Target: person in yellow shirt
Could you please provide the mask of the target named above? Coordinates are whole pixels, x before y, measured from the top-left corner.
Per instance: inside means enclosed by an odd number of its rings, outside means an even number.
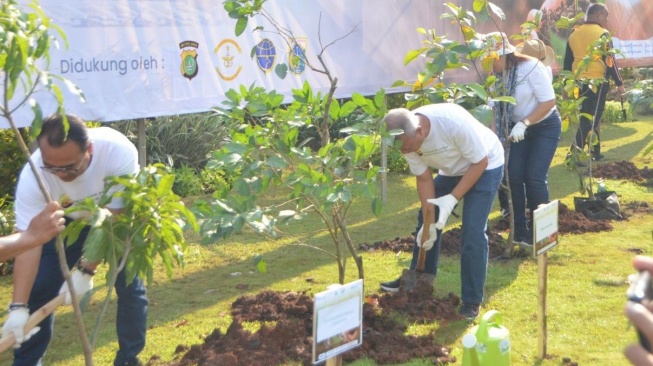
[[[588,143],[588,135],[592,129],[597,137],[599,143],[593,144],[591,153],[593,160],[600,160],[605,157],[601,154],[600,135],[600,121],[605,108],[606,98],[609,88],[609,79],[615,80],[620,96],[626,92],[615,59],[611,56],[607,56],[602,59],[592,61],[589,65],[580,70],[578,78],[597,79],[606,78],[595,91],[588,85],[584,85],[581,89],[580,96],[586,97],[581,106],[581,113],[592,115],[593,119],[581,116],[580,125],[576,133],[574,145],[572,149],[576,147],[582,150]],[[569,35],[564,61],[564,70],[576,72],[582,60],[588,53],[588,47],[602,37],[610,37],[608,30],[606,29],[609,13],[607,6],[599,3],[594,3],[589,6],[586,13],[586,22]],[[611,41],[608,47],[612,47]]]

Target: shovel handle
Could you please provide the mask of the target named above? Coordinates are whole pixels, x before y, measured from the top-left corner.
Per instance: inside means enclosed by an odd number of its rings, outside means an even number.
[[[627,113],[624,107],[624,100],[623,95],[620,99],[621,106],[622,118],[622,119],[624,122],[627,121]]]
[[[24,329],[25,334],[26,334],[39,324],[39,323],[49,315],[59,306],[65,303],[66,293],[62,293],[30,315]],[[13,333],[6,334],[8,335],[3,335],[0,339],[0,353],[1,353],[8,349],[15,343],[15,339]]]
[[[423,224],[421,238],[421,243],[423,243],[429,239],[429,230],[432,223],[431,212],[430,210],[426,210],[426,212],[423,218]],[[420,247],[419,252],[418,261],[416,267],[416,271],[424,272],[426,255],[425,254],[426,250],[422,247]]]

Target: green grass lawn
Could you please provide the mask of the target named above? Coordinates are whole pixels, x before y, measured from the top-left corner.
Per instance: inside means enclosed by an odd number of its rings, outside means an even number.
[[[547,360],[537,360],[537,309],[538,299],[537,262],[533,257],[490,262],[483,312],[493,308],[502,312],[504,325],[510,330],[513,365],[561,365],[565,357],[582,365],[618,365],[627,363],[621,352],[626,344],[636,340],[635,331],[629,327],[623,314],[627,275],[631,273],[632,248],[638,248],[650,255],[652,251],[652,215],[640,215],[621,222],[614,222],[614,231],[579,235],[562,235],[558,246],[548,252],[548,325]],[[231,303],[242,294],[254,294],[264,289],[320,292],[338,279],[335,261],[326,253],[302,244],[307,244],[331,251],[332,245],[316,218],[283,228],[285,234],[278,240],[269,240],[250,232],[244,232],[218,244],[206,246],[192,244],[186,258],[187,265],[169,280],[161,270],[148,288],[150,301],[147,345],[140,358],[145,362],[155,355],[164,363],[174,358],[176,346],[197,344],[216,327],[225,330],[231,321],[229,313]],[[415,225],[415,211],[419,207],[412,176],[390,175],[388,201],[380,218],[372,216],[367,202],[361,202],[349,212],[350,233],[357,244],[410,235]],[[608,161],[629,160],[639,167],[650,165],[652,155],[643,157],[640,152],[653,141],[653,118],[646,121],[603,125],[603,151]],[[43,363],[54,366],[83,365],[84,361],[71,308],[60,308],[57,312],[55,335]],[[367,294],[377,292],[379,282],[395,278],[410,262],[410,253],[363,253]],[[551,197],[573,208],[573,197],[578,195],[577,176],[561,165],[571,141],[571,132],[566,132],[561,141],[550,172]],[[111,365],[117,346],[115,331],[115,295],[103,322],[94,357],[95,365]],[[449,347],[454,355],[461,357],[460,339],[472,325],[461,321],[410,328],[410,332],[421,333],[436,330],[436,342]],[[436,287],[436,296],[441,297],[451,292],[459,294],[460,282],[458,257],[441,258]],[[619,193],[621,202],[644,201],[653,206],[651,189],[623,181],[606,180],[607,187]],[[107,290],[103,289],[95,295],[85,316],[86,326],[92,328]],[[9,303],[11,299],[11,278],[1,278],[0,283],[0,303]],[[267,262],[267,273],[257,273],[253,257],[262,254]],[[357,272],[353,261],[348,261],[347,281],[354,280]],[[10,351],[0,355],[0,365],[9,364]],[[101,272],[96,278],[96,286],[102,286],[104,280]],[[406,365],[427,365],[426,361],[416,360]],[[355,365],[374,365],[370,361],[360,360]],[[236,289],[237,284],[248,284],[247,290]],[[450,227],[460,223],[451,217]],[[190,242],[199,243],[198,237],[190,237]],[[491,218],[499,217],[496,208]]]

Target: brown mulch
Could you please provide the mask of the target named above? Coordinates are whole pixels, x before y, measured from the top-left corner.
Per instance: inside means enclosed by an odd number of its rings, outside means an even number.
[[[305,293],[264,291],[254,295],[241,296],[232,305],[233,322],[224,335],[218,328],[205,339],[203,344],[190,347],[180,345],[177,350],[180,359],[169,364],[170,366],[213,365],[253,366],[278,365],[290,362],[300,362],[304,365],[312,365],[312,334],[313,298]],[[451,293],[447,298],[439,299],[433,298],[433,285],[419,282],[412,292],[375,294],[365,299],[363,307],[363,334],[365,340],[362,345],[343,354],[343,361],[350,362],[365,356],[380,365],[406,362],[417,357],[431,360],[435,364],[442,365],[456,362],[456,358],[450,356],[448,349],[435,343],[433,335],[417,336],[404,335],[408,326],[392,317],[393,312],[399,312],[414,322],[422,323],[461,318],[455,311],[461,300]],[[259,331],[252,332],[243,328],[243,322],[262,322]],[[154,356],[148,364],[157,364],[158,357]]]
[[[600,178],[616,180],[626,180],[636,182],[648,186],[653,186],[653,171],[647,167],[640,169],[635,166],[632,162],[626,161],[621,161],[619,162],[611,162],[599,163],[594,166],[592,173],[593,177],[598,179]]]

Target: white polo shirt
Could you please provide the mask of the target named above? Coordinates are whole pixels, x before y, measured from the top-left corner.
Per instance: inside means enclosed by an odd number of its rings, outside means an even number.
[[[62,196],[66,195],[72,200],[72,204],[85,200],[88,197],[92,197],[97,203],[105,187],[104,181],[105,177],[137,173],[139,169],[138,162],[138,154],[134,145],[121,133],[108,127],[88,129],[89,140],[93,143],[93,157],[88,169],[74,180],[70,182],[64,182],[55,175],[38,169],[40,174],[53,200],[60,201]],[[46,205],[47,201],[40,190],[36,179],[29,164],[26,164],[20,175],[17,187],[15,205],[16,226],[18,230],[22,231],[26,230],[30,222]],[[37,167],[43,166],[41,152],[38,148],[31,157]],[[114,198],[106,207],[111,208],[123,208],[122,200]]]
[[[419,176],[424,173],[428,167],[438,170],[438,174],[446,176],[462,176],[469,168],[473,164],[477,163],[487,156],[489,161],[486,170],[494,169],[504,164],[504,149],[495,133],[473,117],[467,110],[454,103],[441,103],[421,107],[413,111],[414,114],[420,114],[425,116],[429,119],[431,126],[429,134],[424,140],[420,149],[421,155],[417,152],[409,153],[404,155],[412,173]]]

